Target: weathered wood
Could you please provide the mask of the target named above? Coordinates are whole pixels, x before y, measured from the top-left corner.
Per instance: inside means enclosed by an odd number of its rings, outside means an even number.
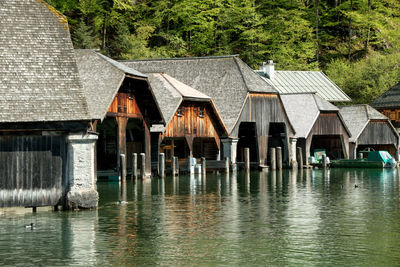
[[[326,169],[327,167],[327,158],[326,154],[323,154],[322,157],[322,165],[323,169]]]
[[[126,158],[125,154],[120,154],[120,171],[121,181],[122,183],[126,183],[127,168],[126,163]]]
[[[276,166],[278,167],[275,167],[279,170],[282,170],[282,149],[281,147],[277,147],[276,150]]]
[[[150,173],[151,171],[151,135],[149,126],[145,120],[143,120],[144,134],[144,150],[146,157],[146,162],[145,169],[147,173]]]
[[[145,153],[140,153],[141,164],[140,173],[140,177],[141,179],[145,179],[146,177],[146,157]]]
[[[250,169],[250,148],[244,148],[244,155],[245,169],[248,170]]]
[[[270,148],[270,166],[271,170],[276,170],[276,149],[274,148]]]
[[[118,132],[117,139],[118,143],[117,150],[117,170],[119,171],[120,164],[120,160],[119,155],[122,154],[126,155],[127,150],[126,145],[126,129],[128,121],[129,120],[125,117],[117,117],[116,119],[118,128]]]
[[[176,174],[177,175],[179,175],[180,170],[179,167],[179,162],[178,157],[175,157],[173,158],[175,162]]]
[[[203,157],[201,159],[201,168],[202,168],[201,170],[202,174],[206,174],[206,159],[207,158]]]
[[[192,167],[192,158],[193,157],[189,156],[187,158],[187,171],[190,175],[192,173],[191,169],[192,171],[191,165]]]
[[[132,176],[135,180],[136,179],[138,178],[138,174],[137,172],[138,168],[137,159],[138,158],[137,153],[133,153],[132,156]]]
[[[165,176],[165,155],[164,153],[160,153],[159,162],[160,160],[159,174],[160,178],[164,178]]]
[[[303,169],[303,154],[302,149],[301,147],[297,147],[297,153],[298,167],[299,169]]]
[[[230,172],[230,161],[229,157],[225,157],[225,172],[228,173]]]

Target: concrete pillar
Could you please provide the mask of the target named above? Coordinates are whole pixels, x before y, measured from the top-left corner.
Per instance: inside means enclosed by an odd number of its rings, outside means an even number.
[[[98,138],[98,136],[94,134],[79,133],[69,134],[67,138],[68,148],[68,167],[67,172],[68,182],[68,186],[66,190],[66,198],[64,203],[66,208],[70,209],[87,208],[96,208],[98,204],[98,194],[96,185],[97,179],[95,175],[95,158],[94,151],[95,143]]]
[[[244,155],[245,165],[245,169],[246,171],[250,170],[250,149],[248,148],[244,148]]]
[[[298,161],[296,155],[297,142],[297,138],[290,138],[290,149],[289,162],[292,169],[297,169]]]
[[[274,148],[270,148],[270,169],[272,170],[276,170],[276,149]]]
[[[162,178],[166,177],[165,176],[165,155],[164,153],[160,153],[159,162],[160,166],[159,167],[159,176]]]
[[[278,170],[282,170],[282,149],[281,147],[277,147],[276,150],[276,158],[277,162],[276,167]]]
[[[223,158],[224,158],[228,157],[230,160],[232,170],[236,170],[236,166],[237,150],[237,146],[239,139],[237,138],[224,138],[226,139],[221,139],[222,146]]]

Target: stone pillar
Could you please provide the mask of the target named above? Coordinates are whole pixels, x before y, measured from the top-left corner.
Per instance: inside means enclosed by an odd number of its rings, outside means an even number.
[[[297,161],[296,153],[297,143],[297,138],[290,137],[290,150],[289,161],[291,168],[295,169],[295,167],[296,169],[298,164]]]
[[[98,204],[98,194],[96,185],[97,179],[95,175],[95,156],[94,151],[95,143],[98,138],[98,136],[94,134],[79,133],[79,134],[74,133],[69,135],[67,138],[68,146],[68,185],[66,191],[65,207],[69,209],[90,208],[96,208]]]
[[[221,140],[223,148],[223,158],[229,157],[227,158],[229,158],[231,162],[231,166],[232,170],[236,170],[236,166],[237,150],[237,146],[239,139],[237,138],[226,138]]]

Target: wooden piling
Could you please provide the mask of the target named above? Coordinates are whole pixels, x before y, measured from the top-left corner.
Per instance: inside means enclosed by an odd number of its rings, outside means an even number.
[[[178,157],[173,157],[173,158],[175,162],[175,166],[176,170],[175,175],[179,175],[179,164]]]
[[[281,147],[277,147],[276,150],[276,158],[277,162],[276,163],[276,167],[278,170],[282,170],[282,149]]]
[[[171,162],[171,172],[172,176],[175,176],[176,172],[175,157],[172,157]]]
[[[301,147],[297,147],[297,155],[298,165],[299,169],[303,169],[303,158],[302,149]]]
[[[132,178],[134,179],[138,178],[137,169],[137,153],[133,153],[132,156]]]
[[[207,158],[203,157],[201,159],[201,165],[202,169],[201,171],[204,176],[206,173],[206,159]]]
[[[191,165],[192,157],[190,156],[188,156],[187,161],[187,171],[190,175],[191,173]]]
[[[141,163],[140,173],[140,177],[141,179],[145,179],[146,177],[146,170],[145,172],[146,166],[146,157],[145,153],[140,153]]]
[[[326,154],[323,154],[322,157],[322,165],[323,169],[326,169],[327,167],[327,159]]]
[[[165,155],[164,153],[160,153],[159,158],[159,165],[160,163],[159,170],[159,174],[160,178],[164,178],[165,176]]]
[[[272,170],[276,170],[276,149],[274,148],[270,148],[270,169]]]
[[[122,183],[126,183],[126,176],[127,172],[126,163],[126,158],[125,154],[120,154],[120,171],[121,181]]]
[[[244,148],[244,155],[245,165],[245,169],[247,172],[250,168],[250,149],[248,148]]]

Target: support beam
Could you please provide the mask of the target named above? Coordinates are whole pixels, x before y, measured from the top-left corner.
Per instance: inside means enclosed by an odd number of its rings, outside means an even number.
[[[120,168],[120,159],[119,155],[122,154],[126,155],[127,150],[126,145],[126,129],[128,121],[127,117],[116,117],[117,127],[118,128],[117,141],[118,145],[117,146],[117,165],[116,167],[118,172],[120,171],[119,166]]]
[[[236,170],[236,166],[237,150],[237,146],[239,139],[237,138],[224,138],[226,139],[221,139],[222,145],[222,149],[223,153],[222,154],[222,158],[226,158],[227,157],[230,159],[231,167],[232,170]]]
[[[144,146],[145,146],[144,150],[146,157],[146,161],[145,170],[146,174],[150,174],[151,172],[151,139],[150,128],[145,120],[143,120],[144,134]]]

